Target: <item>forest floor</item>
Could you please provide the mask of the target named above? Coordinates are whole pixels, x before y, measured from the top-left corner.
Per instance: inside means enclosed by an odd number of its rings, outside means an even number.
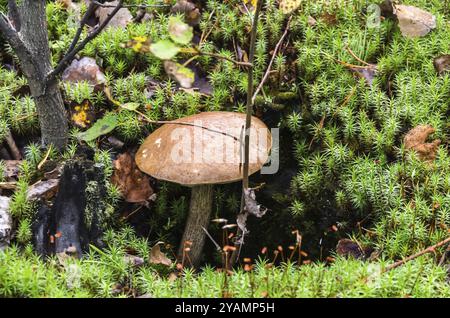
[[[0,42],[0,185],[0,297],[450,297],[450,156],[449,152],[450,44],[450,5],[446,1],[410,0],[372,4],[364,0],[264,0],[257,30],[254,60],[249,62],[249,41],[256,1],[231,0],[187,1],[145,1],[147,9],[138,6],[144,1],[130,0],[106,29],[87,45],[63,73],[60,82],[70,128],[69,144],[63,152],[41,146],[39,124],[33,99],[16,57],[6,42]],[[246,112],[248,63],[253,62],[254,115],[271,128],[279,129],[279,171],[270,175],[256,173],[249,178],[258,202],[268,210],[262,217],[248,216],[246,237],[237,262],[231,270],[228,264],[237,232],[242,186],[240,182],[214,186],[212,214],[200,267],[191,269],[188,257],[177,260],[176,254],[189,212],[190,188],[156,179],[138,170],[134,159],[140,145],[161,123],[208,111]],[[65,53],[87,8],[84,1],[59,0],[47,2],[49,40],[54,66]],[[87,30],[101,22],[112,8],[99,7],[89,21]],[[80,203],[83,211],[73,230],[73,217],[59,213],[60,209],[80,210]],[[77,242],[75,251],[57,247],[67,241]],[[5,1],[0,1],[0,8],[6,12]]]

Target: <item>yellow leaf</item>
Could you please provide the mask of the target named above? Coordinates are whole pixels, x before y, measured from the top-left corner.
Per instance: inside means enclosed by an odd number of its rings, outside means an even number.
[[[300,5],[302,0],[279,0],[279,7],[283,14],[289,14],[296,10]]]
[[[77,105],[79,104],[72,103],[71,110],[71,119],[74,125],[83,128],[90,126],[90,125],[94,119],[94,110],[89,100],[84,100],[81,104]]]
[[[137,36],[128,41],[125,45],[122,45],[126,48],[131,48],[136,52],[142,53],[146,53],[149,52],[150,42],[150,41],[147,37],[141,36]]]
[[[244,3],[247,5],[249,2],[253,8],[256,8],[258,1],[259,0],[244,0]]]

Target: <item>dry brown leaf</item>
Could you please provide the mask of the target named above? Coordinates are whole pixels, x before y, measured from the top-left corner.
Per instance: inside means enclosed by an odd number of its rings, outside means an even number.
[[[149,262],[152,264],[161,264],[167,266],[171,266],[172,264],[171,260],[163,253],[161,252],[160,247],[161,242],[159,242],[153,246],[150,252]]]
[[[174,79],[179,83],[181,87],[186,88],[191,88],[193,84],[195,81],[195,76],[194,72],[190,69],[181,65],[181,64],[171,61],[166,60],[168,61],[164,61],[164,67],[166,72],[170,77]]]
[[[338,22],[338,20],[336,14],[330,13],[325,13],[320,16],[320,20],[327,25],[332,26],[336,25]]]
[[[120,27],[125,28],[134,19],[130,12],[127,8],[121,8],[116,14],[110,21],[106,27]],[[104,5],[109,7],[98,7],[95,14],[99,19],[99,24],[102,24],[107,18],[109,14],[113,11],[115,6],[117,6],[118,2],[117,0],[116,1],[106,2],[105,1]]]
[[[365,252],[358,243],[355,242],[349,239],[340,239],[338,242],[336,249],[336,253],[341,256],[347,257],[351,256],[355,258],[356,259],[360,259],[366,257]]]
[[[144,259],[140,257],[133,255],[129,254],[125,254],[124,257],[124,262],[132,267],[139,267],[143,265],[144,265]]]
[[[394,5],[394,13],[398,19],[400,29],[403,36],[410,38],[425,36],[427,34],[433,29],[436,28],[436,17],[430,13],[417,7],[404,5]]]
[[[435,68],[438,73],[438,74],[442,74],[448,71],[450,71],[450,56],[449,54],[445,54],[437,57],[433,60],[433,63]]]
[[[102,85],[106,83],[106,78],[94,59],[89,57],[84,57],[79,60],[73,60],[70,66],[66,68],[62,75],[62,80],[67,82],[78,83],[76,82],[86,81],[93,86]]]
[[[57,0],[57,3],[61,4],[67,11],[71,11],[74,12],[79,13],[80,9],[79,5],[75,3],[74,4],[72,0]]]
[[[128,202],[136,203],[148,201],[154,192],[150,185],[148,176],[144,174],[138,169],[132,156],[127,152],[119,155],[117,159],[114,162],[114,171],[111,182],[117,186],[118,186],[124,198]]]
[[[176,4],[171,8],[171,13],[184,13],[186,23],[187,23],[192,26],[198,25],[201,19],[201,14],[198,8],[192,3],[186,0],[178,0]]]
[[[308,16],[307,18],[307,22],[310,27],[312,27],[316,25],[317,24],[317,20],[312,17],[313,16]]]
[[[420,160],[427,161],[431,161],[435,159],[438,148],[441,142],[439,139],[435,140],[430,143],[425,142],[429,136],[435,132],[435,129],[429,125],[419,125],[412,129],[406,134],[404,138],[404,142],[406,150],[412,150],[416,152]]]
[[[7,180],[5,181],[12,181],[17,180],[19,169],[19,167],[22,162],[21,160],[3,160],[4,165],[5,165],[4,173],[3,177]]]
[[[357,68],[349,67],[353,73],[357,75],[359,77],[364,79],[369,86],[372,86],[373,81],[375,77],[377,74],[377,69],[374,67]]]

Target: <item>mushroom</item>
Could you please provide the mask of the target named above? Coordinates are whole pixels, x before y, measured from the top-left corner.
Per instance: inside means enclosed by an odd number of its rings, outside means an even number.
[[[190,210],[178,254],[181,260],[186,242],[192,242],[189,257],[192,266],[197,266],[200,261],[205,239],[205,234],[203,228],[207,228],[212,208],[213,194],[213,185],[235,182],[243,179],[243,141],[245,122],[245,114],[230,112],[205,112],[175,120],[162,126],[156,130],[146,139],[137,152],[135,159],[139,169],[157,179],[172,182],[191,187]],[[250,146],[249,175],[258,172],[267,160],[272,144],[272,139],[268,127],[259,119],[253,116],[250,131]]]

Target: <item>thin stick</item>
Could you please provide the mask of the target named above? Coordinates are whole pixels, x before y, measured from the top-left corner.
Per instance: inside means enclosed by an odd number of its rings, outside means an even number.
[[[353,58],[354,58],[361,63],[371,67],[373,67],[375,66],[366,62],[360,58],[352,51],[348,45],[346,45],[346,49]]]
[[[292,16],[289,16],[285,30],[283,34],[276,45],[271,59],[267,69],[260,83],[256,89],[253,95],[252,100],[252,104],[254,104],[256,98],[261,89],[268,78],[271,72],[272,65],[281,46],[281,45],[289,30]]]
[[[170,5],[166,4],[156,4],[152,5],[146,4],[125,4],[121,7],[126,8],[140,8],[165,7],[170,7]],[[113,8],[116,6],[114,5],[110,5],[98,2],[98,1],[91,2],[98,6],[105,8]]]
[[[80,24],[69,48],[67,51],[66,55],[70,53],[76,46],[76,44],[78,44],[82,31],[92,13],[94,13],[96,6],[95,2],[91,2],[84,15],[80,22]]]
[[[253,20],[253,23],[251,33],[249,53],[249,60],[252,67],[249,67],[248,72],[247,100],[246,105],[246,116],[244,150],[243,178],[243,189],[247,190],[249,186],[249,180],[248,182],[249,172],[249,150],[250,134],[249,130],[251,126],[251,119],[253,108],[253,75],[254,71],[253,64],[255,53],[256,44],[257,28],[259,17],[260,12],[262,7],[262,0],[258,0]]]
[[[421,251],[402,260],[396,262],[386,267],[383,271],[384,272],[382,273],[387,272],[400,266],[406,263],[407,262],[419,257],[425,254],[435,252],[435,249],[450,243],[450,237],[448,237],[448,238],[440,242]]]
[[[199,48],[195,47],[194,48],[195,54],[197,54],[201,56],[210,56],[219,59],[225,60],[233,63],[236,65],[243,66],[252,67],[252,63],[248,62],[244,62],[238,61],[216,53],[208,52],[201,51]]]
[[[241,198],[241,204],[239,214],[244,213],[245,201],[245,191],[248,190],[249,184],[249,150],[250,134],[249,129],[251,126],[251,119],[253,108],[253,64],[256,45],[257,27],[260,13],[262,8],[262,0],[258,0],[253,20],[251,34],[249,52],[249,60],[252,66],[249,67],[247,76],[248,78],[247,94],[246,109],[246,121],[244,133],[245,133],[244,142],[244,153],[243,176],[243,186]],[[233,252],[230,258],[230,267],[232,267],[239,258],[243,240],[243,235],[245,234],[239,226],[238,228],[236,240],[234,244],[236,248]]]
[[[205,28],[202,32],[199,42],[199,46],[202,46],[200,45],[204,42],[205,34],[206,36],[205,30],[206,32],[207,28],[206,26]],[[205,25],[209,24],[210,20],[211,22],[212,16],[213,16],[215,12],[215,8],[211,11],[210,15],[209,15]],[[208,34],[210,33],[209,31]]]
[[[21,160],[22,158],[22,156],[15,142],[10,130],[8,129],[7,133],[6,131],[6,136],[5,138],[8,145],[10,149],[12,157],[16,160]]]

